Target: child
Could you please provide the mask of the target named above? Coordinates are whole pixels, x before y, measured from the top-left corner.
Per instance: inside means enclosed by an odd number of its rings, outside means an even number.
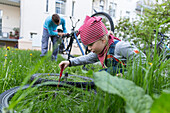
[[[117,38],[112,35],[114,34],[108,33],[108,31],[105,25],[101,22],[102,18],[100,17],[92,17],[86,16],[86,18],[83,25],[80,27],[78,35],[79,33],[83,44],[88,46],[88,50],[89,49],[92,51],[89,54],[71,59],[68,61],[62,61],[59,65],[60,69],[63,65],[65,68],[69,66],[74,66],[87,64],[94,63],[100,61],[103,68],[105,68],[104,70],[110,73],[111,74],[121,73],[122,71],[122,66],[126,67],[126,61],[135,59],[138,63],[140,62],[140,58],[142,59],[142,63],[144,63],[146,58],[145,54],[144,54],[138,50],[135,46],[127,42],[121,41]]]

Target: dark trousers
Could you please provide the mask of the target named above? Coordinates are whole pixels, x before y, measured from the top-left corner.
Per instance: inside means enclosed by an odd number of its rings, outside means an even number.
[[[59,38],[56,36],[50,36],[48,32],[48,30],[44,29],[43,30],[42,42],[41,51],[42,54],[40,55],[45,55],[48,51],[48,45],[49,37],[51,37],[51,40],[53,44],[53,51],[52,56],[56,59],[57,59],[58,49],[58,42]]]

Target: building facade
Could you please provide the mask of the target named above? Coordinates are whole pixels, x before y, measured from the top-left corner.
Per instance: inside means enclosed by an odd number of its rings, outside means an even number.
[[[73,18],[73,22],[76,22],[78,18],[80,21],[77,25],[76,29],[77,29],[82,25],[86,15],[90,16],[91,15],[97,11],[103,11],[109,14],[112,18],[114,22],[115,25],[121,17],[127,17],[133,19],[136,17],[136,6],[137,0],[0,0],[0,38],[3,37],[9,37],[11,31],[14,35],[15,33],[14,29],[19,27],[19,31],[18,48],[21,49],[36,49],[41,48],[41,41],[43,28],[43,24],[47,16],[57,13],[61,16],[63,16],[66,20],[66,27],[69,33],[71,30],[72,24],[70,18],[71,15]]]

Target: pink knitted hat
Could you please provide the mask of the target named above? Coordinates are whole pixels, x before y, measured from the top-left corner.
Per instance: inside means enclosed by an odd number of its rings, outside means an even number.
[[[79,33],[77,34],[80,34],[81,40],[85,46],[86,45],[87,45],[92,43],[100,39],[105,35],[109,32],[108,31],[106,27],[102,22],[101,20],[103,19],[100,17],[92,17],[86,16],[85,21],[84,19],[84,23],[79,29]]]

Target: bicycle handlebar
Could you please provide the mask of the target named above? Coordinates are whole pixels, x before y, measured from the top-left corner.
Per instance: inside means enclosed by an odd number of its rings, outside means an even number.
[[[72,31],[74,31],[78,22],[81,20],[79,18],[75,23],[75,25],[73,25],[72,15],[71,17],[70,15],[70,19],[72,23]]]
[[[72,36],[74,36],[75,32],[77,35],[78,31],[73,31],[70,33],[68,33],[62,36],[62,38],[68,37],[66,38],[68,38]]]
[[[68,37],[66,38],[70,37],[70,34],[69,33],[66,34],[61,37],[63,38]]]
[[[169,37],[165,35],[160,32],[157,33],[163,37],[167,37],[167,38]],[[153,31],[156,33],[156,30]]]

